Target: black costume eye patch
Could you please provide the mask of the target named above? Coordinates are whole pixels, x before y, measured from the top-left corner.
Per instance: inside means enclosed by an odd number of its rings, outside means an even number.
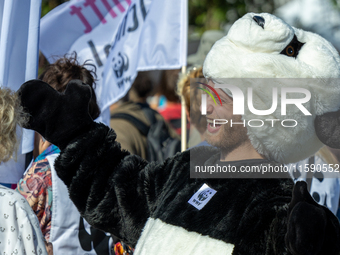
[[[279,53],[287,56],[296,58],[301,48],[301,47],[305,44],[298,41],[296,36],[295,34],[292,40],[292,41],[287,45],[288,46]]]

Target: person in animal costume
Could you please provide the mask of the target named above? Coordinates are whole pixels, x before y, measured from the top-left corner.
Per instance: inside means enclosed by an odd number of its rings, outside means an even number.
[[[288,173],[282,173],[279,178],[190,178],[190,174],[195,171],[194,166],[209,166],[219,164],[233,167],[238,170],[245,166],[278,167],[285,163],[301,160],[316,152],[324,144],[335,147],[339,146],[339,130],[340,86],[326,78],[340,78],[340,58],[335,49],[320,36],[294,28],[272,15],[249,13],[234,23],[227,35],[215,43],[204,62],[203,73],[221,97],[222,105],[214,104],[212,100],[207,99],[208,143],[221,148],[200,147],[177,154],[161,163],[148,162],[121,149],[114,130],[91,119],[88,113],[88,102],[91,97],[90,89],[79,81],[71,81],[63,94],[57,92],[44,82],[37,80],[29,81],[22,85],[19,92],[22,105],[31,116],[27,127],[33,129],[62,150],[55,162],[55,170],[68,187],[70,196],[84,218],[92,225],[113,234],[135,248],[135,254],[234,254],[269,255],[278,254],[293,255],[302,254],[340,254],[340,226],[336,217],[325,207],[318,205],[308,193],[305,181],[294,184]],[[286,132],[279,124],[269,128],[256,129],[241,125],[231,127],[226,125],[213,126],[210,120],[226,118],[239,122],[253,118],[252,113],[246,109],[243,115],[233,115],[233,95],[227,88],[218,88],[225,78],[319,78],[325,83],[299,83],[295,80],[291,86],[303,86],[312,91],[313,98],[303,105],[312,115],[307,118],[297,107],[287,107],[287,118],[295,117],[300,124]],[[271,101],[266,95],[268,87],[260,88],[253,93],[253,102],[256,109],[269,109]],[[269,114],[272,118],[283,118],[274,111]],[[240,83],[239,88],[242,92],[249,85]]]

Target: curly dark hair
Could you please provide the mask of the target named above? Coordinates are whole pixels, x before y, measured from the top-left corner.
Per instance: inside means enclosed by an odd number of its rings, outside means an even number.
[[[63,57],[59,59],[54,63],[47,66],[43,73],[39,77],[39,79],[47,83],[59,92],[65,91],[67,85],[70,81],[74,79],[78,79],[87,84],[91,87],[92,97],[89,106],[89,112],[92,118],[95,119],[100,115],[100,110],[97,101],[95,92],[94,92],[96,76],[96,67],[92,64],[85,61],[82,65],[78,62],[76,52],[71,54],[67,54]]]
[[[158,93],[165,96],[168,101],[170,102],[174,102],[179,103],[181,98],[177,95],[176,90],[178,77],[180,70],[181,69],[175,69],[173,70],[164,70],[161,75],[160,82],[158,88]]]
[[[135,91],[139,98],[145,98],[152,92],[153,88],[154,87],[153,82],[150,77],[148,71],[141,71],[143,72],[138,72],[138,74],[136,78],[131,87],[131,89],[133,89]]]

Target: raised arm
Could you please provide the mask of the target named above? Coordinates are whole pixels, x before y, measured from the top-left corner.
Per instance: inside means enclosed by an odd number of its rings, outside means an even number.
[[[70,197],[84,218],[93,226],[113,234],[130,244],[135,245],[148,218],[155,199],[155,189],[149,179],[158,176],[161,180],[165,180],[166,171],[161,171],[162,167],[149,166],[147,162],[138,156],[132,156],[126,151],[121,149],[120,145],[116,140],[116,135],[114,131],[105,125],[94,122],[88,114],[88,102],[91,96],[88,86],[78,81],[71,81],[63,94],[56,91],[47,84],[37,79],[23,84],[19,91],[19,95],[24,108],[31,116],[27,127],[38,132],[46,139],[60,148],[62,152],[55,162],[55,168],[59,176],[69,188]],[[154,172],[159,171],[159,175]]]

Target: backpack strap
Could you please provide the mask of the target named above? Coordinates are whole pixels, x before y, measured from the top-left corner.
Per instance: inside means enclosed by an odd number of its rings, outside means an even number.
[[[122,119],[126,120],[130,122],[139,130],[142,135],[147,136],[147,135],[149,131],[150,127],[145,124],[145,123],[140,120],[129,114],[123,113],[117,113],[112,115],[111,114],[111,119]]]
[[[181,128],[181,119],[172,119],[169,121],[172,126],[174,129],[178,129]]]
[[[150,126],[156,123],[157,122],[156,115],[157,112],[151,108],[147,105],[143,104],[140,104],[141,108],[146,116],[150,123]]]

